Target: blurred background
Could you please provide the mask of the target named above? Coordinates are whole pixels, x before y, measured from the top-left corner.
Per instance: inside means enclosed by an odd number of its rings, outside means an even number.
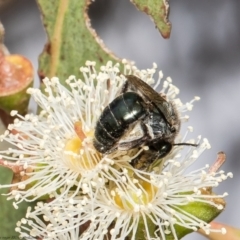
[[[195,103],[193,111],[189,113],[190,117],[189,125],[195,127],[191,137],[201,135],[209,140],[212,148],[204,153],[194,167],[203,166],[207,163],[211,164],[215,161],[217,152],[224,150],[227,155],[227,161],[223,167],[226,172],[232,171],[235,177],[224,182],[215,192],[219,193],[228,192],[226,210],[218,217],[218,221],[240,228],[239,214],[240,210],[238,204],[240,200],[240,89],[240,0],[180,0],[170,0],[170,6],[171,10],[170,17],[172,24],[171,36],[169,40],[163,39],[148,16],[140,12],[127,0],[116,1],[112,0],[96,0],[92,5],[89,12],[92,20],[92,25],[103,40],[106,46],[119,57],[133,60],[139,69],[151,67],[153,62],[157,63],[159,70],[163,70],[165,77],[171,76],[175,85],[180,88],[180,97],[183,102],[189,101],[195,96],[201,96],[201,101]],[[0,4],[0,18],[6,30],[5,43],[11,53],[22,54],[31,60],[36,70],[38,65],[38,56],[41,52],[46,41],[46,36],[41,21],[40,13],[35,0],[3,0]],[[191,234],[183,239],[201,240],[205,238],[196,234]],[[38,81],[36,74],[36,85]]]

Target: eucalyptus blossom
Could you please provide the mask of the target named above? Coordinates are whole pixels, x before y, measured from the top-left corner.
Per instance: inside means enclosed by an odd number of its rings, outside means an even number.
[[[186,134],[177,136],[176,142],[180,143],[185,142],[194,143],[198,146],[174,146],[173,150],[164,158],[153,163],[148,171],[136,169],[131,165],[131,161],[147,150],[147,146],[140,147],[126,151],[117,150],[108,154],[101,154],[93,147],[94,131],[96,123],[104,108],[116,98],[126,80],[125,76],[131,74],[140,78],[173,103],[178,112],[182,123],[188,121],[188,116],[184,113],[192,110],[194,101],[199,100],[199,96],[184,104],[178,99],[179,90],[168,76],[164,81],[162,71],[158,72],[158,78],[154,81],[157,66],[153,63],[153,68],[145,70],[139,70],[134,66],[129,64],[124,60],[124,72],[120,72],[118,64],[113,66],[111,62],[101,68],[99,72],[95,70],[95,63],[88,61],[85,67],[79,68],[84,78],[78,79],[71,75],[66,81],[66,86],[61,85],[57,77],[44,79],[45,88],[44,92],[32,88],[28,90],[41,110],[38,115],[30,114],[22,116],[15,111],[11,112],[16,118],[13,124],[9,125],[8,130],[0,136],[0,140],[11,143],[12,147],[1,152],[1,164],[11,168],[17,167],[19,171],[11,184],[0,186],[1,188],[12,187],[7,195],[9,199],[14,199],[14,206],[23,201],[39,201],[35,209],[29,209],[25,218],[18,222],[16,230],[23,237],[32,236],[44,239],[82,239],[86,240],[115,239],[166,239],[170,236],[176,239],[180,238],[178,228],[196,231],[200,228],[207,233],[214,231],[206,221],[195,213],[189,210],[195,203],[197,208],[205,205],[220,212],[224,209],[225,203],[223,198],[228,194],[214,195],[211,190],[228,177],[232,177],[232,173],[225,173],[217,168],[213,171],[211,167],[206,166],[191,172],[186,171],[201,155],[203,151],[210,148],[208,141],[200,137],[195,140],[188,139],[188,134],[193,128],[189,126]],[[222,228],[220,232],[225,233]]]

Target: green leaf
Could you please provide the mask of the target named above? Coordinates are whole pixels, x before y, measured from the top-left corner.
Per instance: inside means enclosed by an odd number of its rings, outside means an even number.
[[[7,197],[2,195],[3,193],[7,193],[9,189],[0,189],[0,223],[1,221],[0,228],[0,239],[18,239],[19,233],[15,232],[16,225],[17,221],[21,220],[21,218],[25,217],[26,211],[28,206],[32,205],[33,207],[34,203],[25,203],[25,202],[20,204],[18,209],[16,210],[13,206],[13,201],[7,201],[6,199]],[[6,168],[0,166],[0,185],[4,184],[8,184],[11,182],[12,176],[12,171]]]
[[[177,208],[181,210],[183,212],[185,212],[193,216],[202,220],[207,223],[209,223],[219,215],[223,210],[224,209],[220,210],[218,209],[214,206],[206,203],[200,202],[192,202],[188,204],[181,206],[177,206]],[[177,225],[175,225],[175,229],[179,239],[192,232],[193,232],[193,230],[184,228],[184,227]],[[213,202],[218,201],[218,203],[224,205],[225,203],[223,199],[212,199]],[[171,237],[166,239],[170,240],[175,238],[172,237],[172,238]],[[176,209],[176,211],[180,211],[178,210]]]
[[[212,205],[206,203],[198,202],[192,202],[188,204],[181,206],[177,206],[176,205],[175,210],[179,212],[181,211],[184,215],[184,212],[204,221],[204,222],[208,223],[210,222],[220,214],[223,211],[218,209]],[[145,230],[144,232],[145,227],[144,220],[141,218],[139,222],[138,229],[135,238],[137,240],[145,240]],[[193,232],[193,230],[185,228],[181,226],[176,224],[174,226],[178,239],[180,239],[186,235],[192,232]],[[149,233],[153,239],[155,237],[155,233],[156,227],[150,218],[146,218],[145,221],[147,224]],[[172,233],[165,235],[166,239],[167,240],[175,240],[175,239]],[[225,202],[221,199],[217,199],[218,203],[225,204]]]
[[[90,4],[91,0],[66,0],[62,1],[58,0],[53,1],[43,0],[37,0],[43,16],[43,21],[49,40],[44,50],[39,59],[39,74],[41,78],[55,76],[59,77],[62,84],[71,75],[80,76],[79,68],[85,65],[86,60],[95,61],[97,69],[103,64],[110,60],[115,63],[121,60],[117,58],[106,49],[101,42],[96,33],[90,26],[90,20],[87,14],[88,5]]]
[[[169,7],[168,0],[131,0],[131,1],[140,11],[144,12],[152,18],[156,26],[164,38],[168,38],[170,37],[171,29],[171,24],[168,19],[169,11]]]
[[[155,234],[155,227],[150,218],[149,217],[145,217],[143,220],[143,217],[141,217],[138,224],[138,228],[136,233],[135,240],[144,240],[146,239],[145,232],[145,223],[147,224],[148,228],[149,235],[153,238],[155,237],[154,232]],[[131,235],[130,236],[131,238]]]

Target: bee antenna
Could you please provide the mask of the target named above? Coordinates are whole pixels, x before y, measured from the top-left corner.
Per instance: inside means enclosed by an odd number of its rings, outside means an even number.
[[[190,146],[197,147],[198,145],[199,144],[185,143],[176,143],[172,145],[177,146],[181,146],[179,145]]]

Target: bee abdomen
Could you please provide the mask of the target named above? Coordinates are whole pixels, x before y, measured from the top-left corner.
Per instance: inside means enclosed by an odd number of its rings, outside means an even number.
[[[126,92],[113,100],[103,111],[96,125],[95,132],[94,146],[99,152],[104,153],[108,152],[120,138],[124,135],[125,131],[129,129],[129,126],[142,117],[146,116],[146,112],[143,99],[135,92]]]

